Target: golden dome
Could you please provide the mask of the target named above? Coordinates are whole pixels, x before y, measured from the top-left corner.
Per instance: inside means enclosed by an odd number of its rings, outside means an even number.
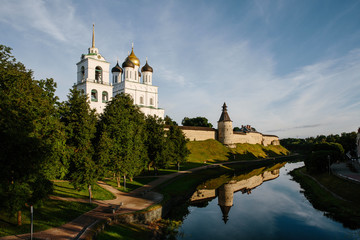
[[[136,56],[134,53],[133,48],[132,46],[132,50],[129,56],[128,55],[128,59],[136,65],[140,67],[140,61]]]

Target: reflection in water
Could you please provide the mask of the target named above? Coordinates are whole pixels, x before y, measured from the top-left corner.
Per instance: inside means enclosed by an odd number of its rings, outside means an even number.
[[[265,169],[266,168],[256,169],[246,174],[235,176],[233,173],[229,175],[223,175],[217,178],[208,180],[199,186],[197,191],[192,195],[191,200],[173,211],[169,218],[183,221],[180,231],[183,233],[177,239],[190,240],[206,239],[210,240],[225,239],[229,240],[246,239],[302,239],[360,239],[360,230],[352,230],[344,228],[341,223],[336,222],[324,216],[324,212],[316,210],[305,197],[299,184],[292,179],[288,172],[295,168],[302,167],[303,163],[286,164],[286,169],[279,170],[284,164]]]
[[[208,189],[204,188],[202,189],[198,189],[192,196],[189,203],[196,203],[210,200],[218,196],[218,204],[220,208],[223,215],[223,220],[226,225],[228,219],[228,215],[230,210],[233,205],[233,201],[234,193],[240,191],[244,194],[251,194],[251,190],[262,184],[265,180],[266,181],[272,180],[279,177],[280,169],[273,169],[270,171],[266,171],[258,175],[250,177],[249,178],[237,181],[235,180],[230,180],[229,182],[225,183],[216,189]],[[278,166],[281,167],[282,165]]]

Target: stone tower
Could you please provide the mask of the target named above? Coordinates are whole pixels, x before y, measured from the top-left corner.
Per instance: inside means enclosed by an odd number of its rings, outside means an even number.
[[[109,69],[110,63],[106,61],[104,57],[100,54],[98,48],[95,47],[95,35],[94,26],[93,24],[92,42],[92,46],[88,50],[88,54],[82,54],[81,59],[77,64],[77,81],[76,85],[77,89],[84,91],[85,95],[86,93],[90,99],[90,104],[91,108],[96,109],[97,113],[102,113],[105,108],[107,102],[112,98],[113,92],[111,84],[109,81]]]
[[[223,220],[225,224],[227,223],[228,219],[228,214],[230,210],[230,209],[233,205],[233,194],[234,196],[233,184],[229,183],[227,183],[218,188],[218,205],[220,206],[223,216]]]
[[[230,147],[234,147],[233,140],[233,131],[232,122],[227,112],[227,108],[226,103],[224,103],[222,109],[223,107],[222,113],[218,122],[218,140],[225,145],[226,145]]]

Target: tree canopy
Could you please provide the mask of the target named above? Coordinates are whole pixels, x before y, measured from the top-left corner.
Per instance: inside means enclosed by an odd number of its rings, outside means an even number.
[[[24,65],[16,60],[11,54],[11,48],[0,45],[0,144],[1,148],[0,155],[0,183],[1,205],[11,212],[20,211],[26,204],[36,204],[42,201],[52,190],[52,184],[49,179],[55,177],[58,173],[62,173],[66,164],[62,158],[65,147],[65,140],[63,131],[63,127],[58,118],[57,103],[57,97],[55,97],[55,90],[56,86],[55,82],[51,79],[37,81],[32,78],[32,71],[26,69]]]
[[[87,96],[75,88],[70,89],[67,101],[63,103],[61,110],[61,122],[63,122],[65,126],[66,138],[66,144],[69,155],[69,160],[68,179],[70,179],[75,188],[81,189],[85,187],[89,187],[89,194],[91,200],[91,185],[95,183],[99,175],[98,168],[94,159],[94,148],[92,143],[94,140],[96,132],[96,126],[97,120],[95,111],[90,109],[90,107]]]
[[[144,127],[145,121],[144,116],[140,111],[138,107],[134,105],[130,96],[123,94],[117,94],[112,100],[108,102],[107,106],[100,118],[98,132],[99,130],[100,139],[108,139],[109,143],[101,147],[103,151],[98,154],[102,159],[107,159],[109,169],[115,173],[117,177],[118,187],[120,184],[120,176],[127,176],[131,178],[141,172],[146,165],[146,151],[144,145],[145,136]]]
[[[212,128],[214,126],[210,123],[209,123],[207,118],[203,117],[199,117],[193,118],[185,117],[182,121],[182,125],[185,126],[195,126],[204,127],[208,127]]]

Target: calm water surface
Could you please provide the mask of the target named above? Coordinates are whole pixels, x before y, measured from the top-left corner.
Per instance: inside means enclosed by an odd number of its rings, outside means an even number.
[[[203,207],[199,207],[189,206],[189,213],[186,217],[180,229],[183,236],[179,236],[178,239],[360,239],[360,231],[347,229],[337,222],[325,216],[324,213],[313,208],[301,191],[300,185],[290,179],[292,178],[288,173],[293,169],[304,165],[302,163],[288,163],[277,172],[272,174],[278,174],[275,179],[266,181],[250,191],[239,191],[232,194],[231,193],[225,201],[233,201],[231,207],[218,206],[220,197],[220,202],[224,202],[224,196],[220,196],[208,201],[203,202]]]

